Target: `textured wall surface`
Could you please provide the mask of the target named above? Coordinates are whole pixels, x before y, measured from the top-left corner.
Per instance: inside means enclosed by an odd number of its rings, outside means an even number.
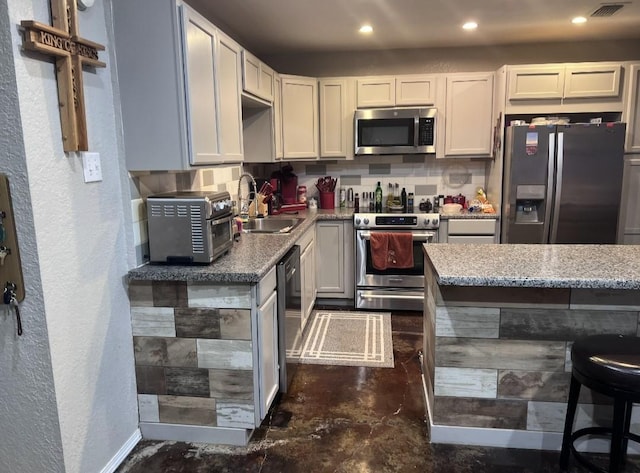
[[[39,270],[43,288],[30,291],[25,305],[42,297],[43,305],[37,313],[45,314],[48,331],[53,380],[46,388],[55,391],[61,439],[55,446],[58,453],[62,450],[66,472],[97,472],[102,470],[137,430],[137,416],[132,339],[127,294],[123,279],[128,269],[124,208],[130,209],[129,188],[123,188],[119,154],[112,85],[113,65],[107,52],[100,55],[108,67],[83,73],[90,150],[100,153],[103,181],[84,184],[81,156],[74,153],[64,154],[62,148],[56,82],[53,63],[21,51],[21,39],[16,25],[25,18],[50,24],[49,0],[9,0],[9,25],[5,29],[11,33],[29,187],[33,211]],[[79,13],[80,33],[88,39],[104,44],[109,51],[105,15],[108,5],[99,0],[93,7]],[[25,332],[34,330],[35,321],[25,320]],[[57,471],[48,468],[8,470],[13,471]]]
[[[44,314],[44,306],[30,195],[22,137],[21,122],[14,68],[14,55],[19,56],[18,50],[11,44],[11,31],[16,28],[9,20],[7,2],[0,2],[0,150],[0,171],[9,177],[23,271],[26,297],[21,304],[21,311],[24,333],[22,337],[17,337],[15,316],[0,307],[0,401],[0,472],[64,472],[64,465],[53,381],[46,320]]]
[[[638,60],[640,46],[640,40],[619,40],[611,41],[510,45],[502,46],[414,49],[361,52],[344,52],[305,54],[277,55],[261,57],[264,61],[280,73],[325,77],[340,76],[359,76],[389,74],[435,73],[483,71],[493,71],[506,64],[530,64],[564,62],[611,61]]]

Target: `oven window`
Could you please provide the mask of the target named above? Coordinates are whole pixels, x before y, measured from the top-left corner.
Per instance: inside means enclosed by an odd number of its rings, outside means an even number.
[[[372,261],[370,241],[366,241],[366,253],[367,257],[366,266],[366,274],[385,275],[407,275],[424,276],[424,260],[422,246],[425,241],[415,241],[413,244],[413,256],[414,264],[413,268],[402,269],[398,268],[390,268],[386,270],[379,270],[374,268]]]
[[[376,119],[358,120],[358,147],[365,147],[388,146],[414,146],[414,133],[415,123],[413,118],[404,119],[396,118],[394,119]]]
[[[228,244],[228,242],[232,240],[232,224],[230,218],[229,220],[216,224],[211,225],[211,242],[214,255],[218,249]]]

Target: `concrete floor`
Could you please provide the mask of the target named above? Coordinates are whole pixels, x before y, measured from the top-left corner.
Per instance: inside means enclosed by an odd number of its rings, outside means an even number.
[[[409,472],[432,473],[536,473],[557,472],[558,452],[549,452],[430,444],[420,377],[419,353],[422,349],[422,318],[420,313],[393,313],[392,319],[395,365],[394,369],[311,365],[300,365],[289,392],[274,405],[270,414],[247,447],[228,447],[178,442],[141,441],[116,472],[121,473],[239,473],[243,472],[260,473],[323,473]],[[640,459],[634,458],[628,462],[625,472],[640,473]],[[571,472],[586,471],[573,465]]]

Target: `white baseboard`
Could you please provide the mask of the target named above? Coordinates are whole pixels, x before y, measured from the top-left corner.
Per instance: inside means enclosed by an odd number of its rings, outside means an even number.
[[[562,433],[503,429],[435,425],[430,423],[431,443],[439,443],[525,449],[546,450],[560,450],[562,442]],[[597,438],[580,441],[576,445],[577,450],[586,452],[609,453],[609,442],[604,439]],[[629,442],[628,453],[633,455],[640,454],[640,445],[634,442]]]
[[[120,465],[126,458],[133,449],[142,438],[142,435],[140,429],[136,429],[136,430],[131,436],[105,466],[101,471],[101,473],[113,473]]]
[[[140,427],[142,434],[145,439],[177,441],[242,446],[247,445],[253,430],[249,430],[240,428],[233,428],[202,426],[191,425],[141,422]]]

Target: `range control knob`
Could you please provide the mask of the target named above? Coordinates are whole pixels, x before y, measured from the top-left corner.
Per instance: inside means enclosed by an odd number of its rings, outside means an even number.
[[[437,218],[435,218],[432,220],[432,224],[435,226],[438,225],[438,221],[439,222]]]
[[[429,225],[430,221],[430,219],[429,218],[425,218],[424,221],[424,225],[426,225],[424,226]]]
[[[370,224],[369,223],[369,219],[368,218],[364,218],[363,223],[366,225]]]
[[[361,221],[360,218],[355,218],[355,224],[358,225],[362,222]]]

